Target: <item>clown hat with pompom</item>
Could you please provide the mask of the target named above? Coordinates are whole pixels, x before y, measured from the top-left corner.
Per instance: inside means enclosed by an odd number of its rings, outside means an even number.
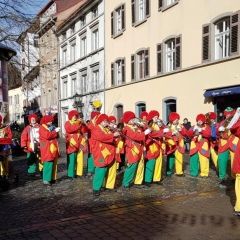
[[[234,115],[235,114],[235,110],[232,108],[231,107],[227,107],[224,111],[224,116],[226,117],[228,115]]]
[[[171,112],[169,116],[169,121],[172,122],[178,119],[179,120],[180,119],[180,115],[179,114],[175,112]]]

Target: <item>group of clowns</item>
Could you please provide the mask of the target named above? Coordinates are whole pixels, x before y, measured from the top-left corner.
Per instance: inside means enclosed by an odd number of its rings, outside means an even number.
[[[209,178],[209,162],[212,158],[221,185],[226,181],[228,161],[230,155],[232,173],[231,177],[235,181],[236,203],[234,209],[234,215],[240,215],[240,119],[230,129],[226,128],[235,112],[233,108],[227,107],[224,112],[225,120],[219,123],[216,122],[216,114],[212,112],[205,114],[197,114],[196,123],[188,131],[180,122],[180,115],[173,111],[169,116],[168,125],[159,120],[160,115],[158,111],[142,112],[138,119],[132,111],[126,111],[118,124],[115,116],[109,116],[93,110],[89,124],[83,121],[76,110],[71,110],[68,114],[68,121],[64,124],[67,159],[67,175],[69,179],[82,178],[84,174],[84,153],[88,152],[87,167],[87,177],[93,176],[93,196],[99,196],[102,189],[106,191],[115,191],[115,184],[118,171],[125,160],[125,168],[122,181],[121,191],[128,191],[132,185],[137,188],[149,188],[153,183],[162,185],[162,176],[163,156],[166,156],[166,177],[171,177],[175,170],[175,176],[184,177],[183,161],[185,149],[183,138],[187,137],[191,139],[190,148],[190,177]],[[21,139],[21,146],[27,154],[28,175],[35,176],[37,165],[42,175],[44,185],[51,185],[57,180],[57,163],[59,155],[58,137],[60,128],[54,128],[52,124],[54,118],[50,115],[43,116],[39,124],[37,115],[33,114],[28,117],[29,123],[22,132]],[[236,110],[240,112],[240,108]]]

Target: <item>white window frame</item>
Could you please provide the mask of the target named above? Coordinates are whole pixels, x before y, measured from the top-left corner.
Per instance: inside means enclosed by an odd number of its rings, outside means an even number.
[[[98,18],[98,6],[96,6],[96,7],[92,9],[92,20],[96,18],[97,16]]]
[[[171,72],[175,70],[176,68],[175,57],[176,51],[175,42],[175,38],[171,39],[170,39],[166,42],[165,43],[165,64],[166,64],[165,66],[166,72]]]
[[[116,31],[115,35],[120,34],[122,31],[122,9],[120,6],[117,10],[116,8],[115,15],[115,21]]]
[[[115,84],[118,85],[122,85],[122,59],[121,59],[115,62],[115,71],[116,69],[115,73],[116,71],[115,77],[116,81],[115,79]]]
[[[76,93],[77,89],[77,77],[76,73],[72,75],[71,76],[71,95],[74,95]]]
[[[145,56],[144,51],[141,51],[136,54],[137,58],[137,79],[139,79],[140,80],[145,78]],[[142,71],[140,74],[140,70],[142,69]],[[142,78],[141,76],[142,74]]]
[[[70,55],[71,63],[75,62],[76,60],[76,40],[74,40],[70,42]]]
[[[81,91],[79,91],[83,94],[87,93],[88,89],[87,88],[87,70],[85,69],[86,70],[81,70],[80,75],[80,79]]]
[[[166,0],[166,6],[169,6],[173,4],[179,0]]]
[[[67,76],[63,76],[65,77],[62,77],[62,98],[64,99],[68,97],[68,80]]]
[[[216,23],[215,25],[214,23],[214,31],[215,37],[214,35],[215,54],[215,60],[217,60],[225,58],[230,56],[230,18],[224,18]],[[222,31],[219,30],[220,25],[222,25]]]
[[[87,55],[87,38],[86,33],[83,35],[81,35],[80,40],[80,49],[81,57],[83,57]]]
[[[80,17],[80,28],[83,28],[86,24],[86,16],[84,15]]]
[[[65,45],[62,49],[62,67],[66,66],[67,64],[67,46]]]
[[[95,51],[99,49],[99,30],[98,28],[94,28],[93,30],[92,28],[92,51]]]
[[[99,79],[100,81],[99,72],[99,65],[94,65],[96,66],[92,67],[91,71],[91,75],[92,83],[91,81],[92,89],[90,90],[95,91],[96,91],[100,89],[100,85],[98,84],[100,84]]]
[[[141,22],[145,20],[146,18],[146,1],[144,0],[138,0],[138,7],[137,5],[138,9],[137,14],[138,18],[138,22]]]

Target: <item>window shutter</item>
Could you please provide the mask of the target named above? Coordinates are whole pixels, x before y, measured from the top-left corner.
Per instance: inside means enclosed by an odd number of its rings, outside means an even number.
[[[210,24],[205,24],[204,26],[203,24],[202,37],[202,62],[205,62],[210,61]]]
[[[131,80],[134,81],[135,79],[135,55],[131,55]]]
[[[122,22],[122,31],[126,30],[125,29],[125,4],[122,5],[122,9],[121,13],[122,15],[121,14]]]
[[[233,56],[239,54],[239,50],[240,36],[240,11],[233,13],[230,18],[230,56]]]
[[[145,77],[144,75],[145,78],[149,77],[149,49],[145,50],[145,54],[144,52],[145,58]]]
[[[115,84],[114,71],[114,63],[111,63],[111,85],[114,86]]]
[[[114,14],[115,13],[111,12],[111,37],[115,36],[114,35]]]
[[[132,26],[136,25],[135,24],[135,0],[132,0]]]
[[[181,49],[181,45],[182,39],[181,35],[180,35],[176,37],[175,40],[175,45],[176,51],[175,58],[176,70],[181,69],[181,62],[182,62],[181,60],[182,56],[181,51],[182,53]]]
[[[158,7],[159,11],[162,9],[163,5],[163,0],[159,0],[158,3]]]
[[[125,83],[125,58],[123,58],[122,61],[122,83]]]
[[[162,72],[162,44],[160,43],[161,44],[157,44],[157,74],[161,74]]]
[[[146,17],[150,17],[150,0],[146,0]]]

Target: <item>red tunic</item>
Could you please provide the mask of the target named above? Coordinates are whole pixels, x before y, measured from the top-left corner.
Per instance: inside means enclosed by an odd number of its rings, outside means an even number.
[[[12,134],[11,129],[7,126],[8,127],[1,126],[0,129],[0,145],[12,144]]]
[[[58,141],[57,143],[58,133],[54,130],[50,131],[48,127],[44,124],[43,123],[40,127],[39,131],[40,147],[41,157],[41,161],[44,162],[51,161],[55,159],[55,157],[59,156]]]
[[[143,152],[145,136],[145,134],[138,129],[138,127],[130,125],[126,125],[123,130],[123,134],[126,136],[125,139],[125,145],[126,157],[129,164],[132,164],[137,162],[141,159]]]
[[[240,174],[240,141],[238,141],[236,148],[236,149],[233,162],[232,168],[233,172],[237,173],[235,174]],[[235,135],[236,137],[240,138],[240,120],[238,120],[231,129],[231,133]]]
[[[91,133],[92,145],[91,147],[93,156],[94,162],[95,167],[105,167],[112,163],[114,161],[116,149],[114,145],[114,136],[111,132],[99,125],[95,126]]]

